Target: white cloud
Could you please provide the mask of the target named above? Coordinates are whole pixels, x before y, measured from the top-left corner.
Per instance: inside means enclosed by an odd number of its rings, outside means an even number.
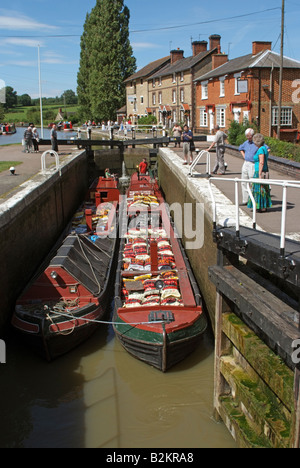
[[[148,42],[131,42],[131,46],[135,49],[147,49],[160,48],[161,46],[157,44],[155,44]]]
[[[49,25],[42,23],[36,21],[29,17],[21,15],[17,12],[10,11],[8,15],[5,10],[0,10],[0,29],[18,31],[24,31],[51,30],[55,30],[58,28],[55,26]]]
[[[20,46],[27,47],[37,48],[39,44],[41,47],[43,44],[39,41],[34,39],[20,38],[8,38],[3,41],[5,45],[16,45]]]

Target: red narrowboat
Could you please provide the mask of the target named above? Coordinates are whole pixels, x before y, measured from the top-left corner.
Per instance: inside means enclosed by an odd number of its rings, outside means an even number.
[[[207,320],[203,312],[201,296],[186,255],[177,235],[166,204],[156,181],[147,176],[133,174],[125,203],[125,207],[121,208],[120,216],[128,222],[122,235],[118,264],[115,294],[115,304],[113,325],[115,333],[124,348],[135,357],[164,372],[182,360],[194,350],[207,327]],[[122,215],[126,210],[126,216]]]
[[[110,307],[111,293],[109,287],[114,280],[118,248],[118,213],[119,193],[115,179],[106,179],[101,177],[91,186],[86,200],[77,212],[74,217],[63,242],[46,263],[33,278],[17,302],[12,320],[13,327],[17,330],[30,346],[49,361],[61,356],[77,346],[92,335],[102,321]]]

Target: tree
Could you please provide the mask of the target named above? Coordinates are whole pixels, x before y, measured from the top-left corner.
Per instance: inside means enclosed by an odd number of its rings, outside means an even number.
[[[12,108],[17,105],[17,93],[12,87],[8,86],[6,88],[6,102],[4,105],[5,109],[9,109]]]
[[[129,39],[129,25],[130,13],[123,0],[98,0],[91,13],[87,15],[81,42],[80,68],[78,75],[78,86],[77,91],[81,114],[84,119],[106,120],[116,118],[116,111],[125,104],[126,98],[124,80],[130,76],[136,69],[136,62]]]
[[[17,101],[18,105],[23,106],[31,106],[32,104],[31,98],[28,94],[24,94],[20,96],[17,96]]]
[[[77,97],[74,91],[70,89],[65,91],[64,92],[61,97],[61,99],[64,101],[65,98],[65,103],[69,105],[72,104],[77,104]]]

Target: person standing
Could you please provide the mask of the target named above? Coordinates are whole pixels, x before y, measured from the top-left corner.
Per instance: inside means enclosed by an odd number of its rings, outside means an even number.
[[[38,152],[39,150],[39,135],[37,130],[35,126],[32,130],[32,139],[34,150],[34,152]]]
[[[147,174],[148,168],[148,164],[146,159],[145,157],[139,165],[139,173],[145,175]]]
[[[52,149],[53,151],[58,152],[57,134],[57,128],[55,124],[54,123],[50,132],[50,134]]]
[[[32,144],[32,127],[31,129],[30,125],[24,133],[25,147],[25,151],[26,153],[30,153],[31,152]]]
[[[227,138],[227,134],[221,130],[220,129],[219,125],[215,125],[214,129],[216,132],[213,142],[207,150],[209,152],[215,145],[216,147],[216,160],[214,168],[212,172],[213,174],[224,175],[225,173],[225,164],[224,160],[225,148],[225,141]]]
[[[181,126],[177,123],[175,123],[172,132],[173,130],[173,136],[175,139],[175,147],[177,147],[177,143],[179,148],[180,148],[180,146],[182,130]]]
[[[187,125],[184,125],[183,134],[182,132],[181,138],[183,142],[183,155],[185,160],[184,160],[183,164],[188,164],[188,156],[190,153],[191,162],[192,164],[193,159],[193,155],[192,153],[191,146],[193,143],[193,134],[192,132]]]
[[[253,141],[254,131],[252,128],[248,128],[245,132],[246,140],[241,146],[240,144],[239,150],[242,155],[244,159],[244,162],[242,167],[241,176],[242,179],[252,179],[254,175],[255,170],[254,157],[257,152],[258,148]],[[248,201],[248,196],[249,198],[247,187],[247,182],[241,182],[242,194],[242,205],[247,205]]]
[[[258,133],[253,136],[253,141],[257,148],[258,148],[256,153],[254,156],[254,172],[253,179],[269,179],[268,158],[269,154],[268,149],[265,145],[264,139],[263,135]],[[266,212],[268,208],[272,207],[272,203],[270,191],[270,187],[268,184],[252,183],[252,191],[253,195],[256,205],[256,209],[262,212]],[[248,208],[253,208],[252,201],[250,197],[247,204]]]

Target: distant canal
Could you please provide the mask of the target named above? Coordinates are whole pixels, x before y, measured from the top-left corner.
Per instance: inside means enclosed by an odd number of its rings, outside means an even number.
[[[0,145],[15,144],[22,143],[23,136],[26,129],[26,127],[18,127],[16,128],[17,132],[15,134],[11,135],[0,135]],[[77,132],[68,132],[60,131],[62,132],[58,132],[58,138],[61,139],[68,139],[77,136]],[[43,138],[46,139],[50,139],[50,129],[46,128],[44,128],[43,133]],[[41,128],[37,128],[39,135],[40,139],[41,137],[42,139]]]
[[[1,379],[0,424],[0,448],[192,448],[230,448],[236,446],[226,427],[213,419],[213,371],[214,349],[212,336],[207,333],[197,351],[183,362],[164,374],[133,358],[124,350],[114,337],[111,326],[105,326],[96,332],[91,339],[72,352],[50,364],[42,360],[19,342],[13,334],[7,338],[7,364],[0,364]]]

